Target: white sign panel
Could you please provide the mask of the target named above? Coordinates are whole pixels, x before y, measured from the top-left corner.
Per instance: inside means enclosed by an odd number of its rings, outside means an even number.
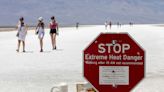
[[[99,85],[129,85],[129,67],[127,66],[100,66],[99,69]]]

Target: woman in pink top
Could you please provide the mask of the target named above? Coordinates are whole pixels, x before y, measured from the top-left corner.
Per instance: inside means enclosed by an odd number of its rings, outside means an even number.
[[[49,25],[50,29],[50,33],[52,44],[52,48],[53,50],[57,49],[56,44],[56,36],[58,29],[58,23],[56,21],[54,16],[52,16],[51,18],[50,27]]]

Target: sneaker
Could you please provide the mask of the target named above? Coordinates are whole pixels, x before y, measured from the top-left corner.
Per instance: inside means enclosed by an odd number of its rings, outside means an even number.
[[[40,52],[43,52],[43,49],[41,49]]]
[[[24,49],[23,52],[26,52]]]
[[[56,45],[53,49],[54,50],[58,49],[57,48]]]
[[[20,50],[16,49],[17,52],[20,52],[18,51]]]

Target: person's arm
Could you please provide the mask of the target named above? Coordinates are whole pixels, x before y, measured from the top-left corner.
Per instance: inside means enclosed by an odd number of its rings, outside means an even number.
[[[28,25],[26,23],[25,27],[26,33],[27,34],[28,29]]]
[[[39,23],[38,23],[35,30],[35,34],[39,33],[38,32]]]
[[[37,30],[39,24],[37,24],[36,29]]]
[[[57,22],[57,31],[59,31],[59,27]]]
[[[45,29],[45,24],[43,22],[43,29]]]
[[[18,23],[15,28],[17,31],[18,29]]]
[[[16,30],[19,31],[18,29],[19,21],[16,26]]]
[[[49,28],[51,29],[51,21],[49,24]]]

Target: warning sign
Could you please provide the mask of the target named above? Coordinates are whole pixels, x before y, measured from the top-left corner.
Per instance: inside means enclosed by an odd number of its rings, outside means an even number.
[[[84,51],[83,57],[84,61],[84,77],[100,92],[108,92],[106,91],[115,92],[128,92],[141,81],[144,77],[144,64],[145,58],[144,51],[128,34],[124,33],[121,33],[117,34],[100,34]]]

